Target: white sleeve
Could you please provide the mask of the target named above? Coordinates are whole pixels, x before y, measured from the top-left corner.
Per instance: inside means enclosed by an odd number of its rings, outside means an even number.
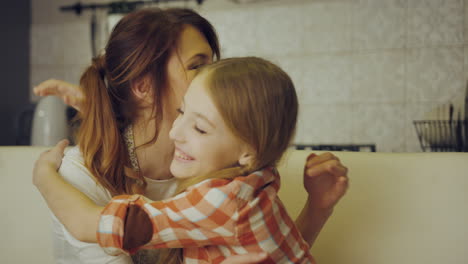
[[[101,186],[90,172],[84,165],[84,161],[78,146],[75,146],[67,151],[64,156],[61,166],[59,170],[59,174],[68,182],[87,196],[92,200],[99,206],[104,206],[111,200],[112,196],[105,188]]]
[[[54,256],[57,264],[99,264],[103,263],[122,264],[129,264],[133,262],[130,257],[125,255],[115,256],[107,255],[97,243],[88,243],[82,242],[74,238],[59,221],[52,213]],[[65,154],[59,172],[64,179],[86,195],[98,205],[103,206],[111,199],[110,193],[97,182],[89,171],[84,165],[83,158],[77,146],[70,148]]]

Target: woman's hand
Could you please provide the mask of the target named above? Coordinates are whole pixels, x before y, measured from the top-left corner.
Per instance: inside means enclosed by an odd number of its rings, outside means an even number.
[[[74,108],[78,111],[80,111],[84,100],[84,96],[80,88],[80,87],[64,81],[52,79],[50,79],[43,82],[36,86],[33,90],[36,95],[41,96],[50,96],[48,95],[56,96],[62,99],[64,103]]]
[[[320,155],[312,154],[308,156],[304,170],[304,186],[309,195],[309,201],[314,208],[319,209],[326,209],[331,210],[344,195],[348,188],[348,176],[347,178],[348,169],[341,162],[338,158],[331,153],[327,152]]]
[[[42,153],[36,161],[34,166],[33,173],[33,184],[39,187],[42,181],[49,175],[52,170],[56,172],[59,168],[61,164],[65,149],[68,145],[70,141],[66,140],[62,140],[58,143],[51,149]]]

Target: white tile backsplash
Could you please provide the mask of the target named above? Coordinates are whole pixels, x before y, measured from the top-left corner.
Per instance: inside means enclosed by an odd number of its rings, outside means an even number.
[[[318,54],[307,56],[302,58],[301,64],[303,73],[302,75],[302,79],[298,80],[297,86],[301,86],[302,94],[301,103],[307,104],[314,103],[328,103],[332,104],[349,102],[351,94],[352,80],[353,76],[351,54]]]
[[[337,105],[331,104],[300,104],[298,128],[296,136],[295,143],[300,144],[346,144],[351,142],[352,138],[351,134],[352,128],[352,104],[341,104]]]
[[[353,32],[352,45],[354,50],[366,50],[397,49],[404,48],[406,44],[407,20],[407,2],[412,0],[392,0],[386,1],[360,0],[353,6]]]
[[[408,102],[437,102],[441,103],[446,102],[452,99],[454,95],[459,93],[463,90],[465,82],[464,63],[464,51],[462,47],[454,47],[452,48],[433,48],[409,49],[407,52],[407,83],[407,93],[406,98]]]
[[[66,48],[60,45],[61,37],[63,33],[61,24],[32,24],[31,29],[30,35],[31,39],[31,58],[31,65],[60,65],[64,63],[64,55]]]
[[[458,45],[463,44],[464,39],[463,35],[464,29],[464,0],[408,0],[408,34],[407,43],[408,47],[432,47],[442,45]]]
[[[349,0],[315,1],[298,0],[290,1],[275,0],[249,4],[234,4],[229,1],[205,4],[200,8],[196,7],[216,28],[219,34],[223,57],[255,55],[264,57],[280,65],[291,77],[295,84],[301,105],[297,133],[295,142],[306,144],[354,144],[375,143],[378,151],[421,151],[412,121],[421,118],[434,108],[450,101],[458,105],[462,103],[468,76],[468,0]],[[59,6],[75,4],[73,0],[32,0],[31,54],[31,86],[49,78],[58,78],[77,83],[84,68],[90,61],[90,13],[85,11],[81,16],[57,11]],[[102,0],[86,0],[81,3],[109,2]],[[180,6],[194,6],[181,3]]]
[[[406,147],[406,141],[404,136],[402,136],[405,130],[405,116],[406,108],[404,103],[394,104],[355,104],[353,108],[351,117],[352,121],[352,141],[354,142],[371,143],[376,145],[378,151],[383,151],[398,152],[405,151]]]
[[[352,58],[353,72],[353,82],[351,92],[351,98],[353,102],[384,103],[400,103],[405,102],[405,85],[406,77],[405,52],[402,48],[398,50],[392,50],[354,53]]]
[[[464,22],[463,26],[464,30],[464,44],[468,44],[468,1],[465,0],[464,3]]]
[[[219,37],[221,48],[222,57],[244,56],[251,55],[255,55],[254,51],[257,50],[259,38],[256,35],[256,30],[254,26],[255,20],[254,14],[252,10],[247,10],[243,12],[236,9],[231,11],[219,11],[205,14],[205,17],[214,25]],[[238,33],[242,32],[242,34]]]
[[[277,6],[270,8],[254,9],[250,11],[254,20],[252,24],[247,26],[251,26],[254,28],[255,36],[257,39],[257,47],[254,51],[258,56],[262,56],[281,53],[283,55],[295,55],[303,53],[303,39],[305,34],[307,34],[302,27],[298,27],[308,14],[301,9],[301,6],[294,5],[287,8],[283,6]]]
[[[351,51],[351,42],[352,30],[351,23],[352,13],[352,2],[322,1],[315,3],[296,7],[296,17],[299,17],[300,21],[296,27],[300,30],[295,38],[303,38],[303,52],[307,54],[309,53],[326,52]]]
[[[62,34],[60,40],[59,45],[66,48],[64,54],[64,64],[69,65],[86,65],[90,63],[92,56],[91,46],[91,42],[90,25],[87,23],[67,23],[61,25]]]

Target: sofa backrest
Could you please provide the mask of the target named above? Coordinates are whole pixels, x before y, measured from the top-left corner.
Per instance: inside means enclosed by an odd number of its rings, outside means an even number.
[[[468,263],[468,198],[468,153],[410,153],[406,154],[376,153],[335,152],[349,169],[350,185],[349,191],[335,209],[334,213],[322,231],[311,252],[320,264],[391,264],[436,264],[444,263],[457,264]],[[50,236],[50,213],[43,199],[32,184],[31,175],[34,162],[41,152],[48,148],[39,147],[0,147],[0,190],[1,204],[0,233],[2,237],[0,244],[0,263],[52,263],[52,246]],[[282,186],[279,195],[294,219],[302,208],[307,197],[302,185],[302,174],[304,162],[309,151],[289,151],[279,168],[282,178]]]
[[[333,214],[323,229],[312,249],[318,263],[329,264],[388,264],[392,263],[405,264],[464,264],[468,263],[468,153],[376,153],[336,152],[336,154],[349,169],[350,184],[348,192],[335,209]],[[294,218],[302,208],[307,194],[301,191],[303,163],[309,153],[295,150],[285,157],[285,161],[279,169],[282,176],[282,185],[280,191],[280,196]]]
[[[48,148],[36,147],[0,147],[0,193],[1,201],[0,210],[2,213],[0,220],[1,239],[0,244],[0,263],[53,263],[52,250],[51,230],[50,225],[51,223],[49,210],[42,197],[32,183],[32,171],[34,163],[41,152]]]

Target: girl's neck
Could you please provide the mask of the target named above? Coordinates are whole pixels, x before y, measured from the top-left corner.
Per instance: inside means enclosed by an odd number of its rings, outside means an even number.
[[[135,151],[140,171],[144,177],[158,180],[169,179],[173,177],[171,174],[169,169],[173,156],[174,147],[172,142],[169,138],[169,131],[172,125],[163,120],[160,129],[158,138],[155,142],[144,145],[146,143],[151,141],[155,134],[155,118],[147,119],[142,118],[137,120],[132,124],[133,130],[134,141],[136,149]]]

